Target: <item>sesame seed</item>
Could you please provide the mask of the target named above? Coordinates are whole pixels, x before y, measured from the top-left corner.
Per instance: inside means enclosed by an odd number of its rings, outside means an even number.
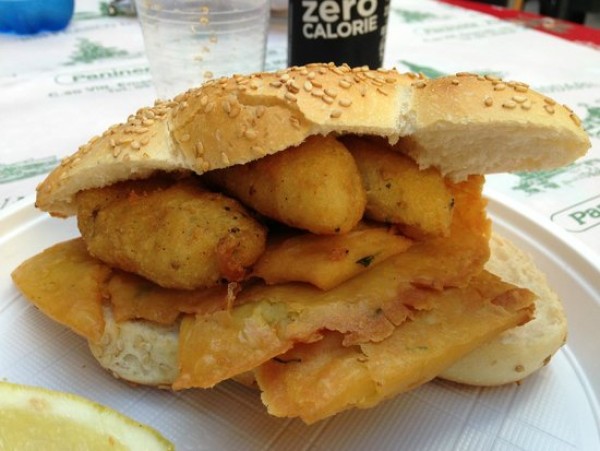
[[[303,87],[305,91],[310,92],[313,88],[313,84],[309,81],[308,80],[304,82]]]
[[[553,105],[549,104],[545,104],[547,105],[544,105],[544,109],[550,114],[554,114],[555,113],[555,109],[554,109]]]
[[[521,108],[524,110],[530,110],[532,106],[532,105],[531,101],[528,100],[521,104]]]
[[[323,95],[325,96],[322,96],[322,100],[327,104],[333,104],[334,100],[334,98],[327,95]]]
[[[347,89],[351,87],[352,85],[353,84],[349,81],[345,79],[343,79],[338,82],[339,86],[345,89]]]
[[[256,117],[260,119],[264,114],[266,111],[266,107],[263,105],[258,105],[256,109]]]
[[[294,94],[298,93],[301,90],[293,80],[291,80],[286,84],[286,89],[287,87],[288,91]]]
[[[203,155],[204,153],[204,146],[202,142],[200,141],[198,142],[197,142],[195,146],[196,150],[196,154],[199,156]]]
[[[222,104],[223,109],[225,113],[229,114],[231,112],[232,108],[230,103],[228,100],[224,100]]]
[[[324,88],[323,87],[322,83],[318,81],[315,79],[311,80],[311,81],[314,87],[320,88]]]
[[[203,108],[204,107],[208,104],[208,100],[209,100],[207,95],[203,95],[200,100],[200,104]]]
[[[413,86],[415,86],[417,88],[423,88],[427,85],[425,81],[418,81],[414,83],[413,82]]]
[[[503,107],[507,109],[512,109],[516,108],[517,104],[517,103],[511,100],[510,100],[503,102],[502,107]]]
[[[290,102],[297,102],[297,98],[295,95],[290,92],[286,92],[284,96],[284,98]]]
[[[484,77],[486,80],[494,82],[495,81],[500,82],[501,80],[501,78],[493,75],[488,75],[490,74],[484,76]]]
[[[330,113],[330,117],[333,118],[339,118],[342,114],[343,113],[339,110],[334,110]]]
[[[455,84],[455,86],[460,84],[459,80],[455,79],[454,79],[451,81],[454,86]]]
[[[524,93],[529,91],[527,86],[520,85],[516,85],[514,88],[515,91]]]
[[[210,163],[207,161],[203,161],[202,164],[202,170],[204,171],[208,171],[210,168]]]
[[[518,103],[524,103],[527,99],[527,97],[522,95],[514,95],[513,97],[512,95],[512,100],[513,100]]]
[[[230,161],[226,153],[222,152],[221,155],[221,157],[223,164],[228,165],[230,164]]]
[[[188,142],[190,139],[191,138],[189,134],[185,133],[187,134],[182,135],[179,140],[181,142]]]
[[[244,136],[249,139],[252,140],[256,139],[258,136],[258,134],[256,130],[252,129],[246,129],[244,132]]]
[[[204,113],[209,113],[214,110],[215,106],[215,103],[213,102],[209,102],[204,108]]]
[[[228,114],[228,115],[230,118],[234,118],[238,116],[241,112],[241,109],[239,105],[236,104],[232,106],[230,111]]]
[[[581,121],[579,117],[576,114],[572,113],[569,115],[571,119],[577,126],[581,126]]]
[[[556,102],[552,99],[546,97],[545,99],[544,97],[544,102],[548,105],[552,106],[556,105]]]
[[[383,95],[388,96],[388,93],[384,90],[383,89],[378,87],[377,90],[377,92]]]
[[[141,147],[141,143],[139,141],[135,140],[131,142],[131,148],[135,150],[139,150]]]
[[[300,127],[300,121],[298,118],[294,117],[290,117],[290,123],[294,128],[299,129]]]
[[[324,93],[323,90],[319,89],[314,89],[311,91],[311,95],[315,97],[323,97]]]
[[[308,73],[307,77],[309,80],[313,80],[316,76],[316,73],[313,71],[312,71]]]
[[[340,99],[338,103],[339,103],[340,106],[345,107],[350,107],[352,104],[352,100],[347,98],[342,98],[344,99]]]
[[[495,91],[501,91],[507,88],[505,83],[499,83],[495,85],[494,88]]]
[[[489,96],[485,96],[487,97],[484,100],[484,104],[489,107],[493,105],[493,98]]]
[[[332,98],[335,98],[337,95],[337,91],[334,89],[329,88],[325,88],[324,92],[326,96],[328,96]]]
[[[269,83],[270,86],[276,88],[280,88],[282,85],[283,84],[279,81],[273,81]]]

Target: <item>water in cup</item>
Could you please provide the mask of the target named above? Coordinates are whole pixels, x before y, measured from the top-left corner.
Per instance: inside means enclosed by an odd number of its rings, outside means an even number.
[[[269,15],[269,0],[213,0],[209,1],[189,0],[136,0],[137,13],[142,27],[145,46],[155,87],[159,98],[170,98],[177,94],[211,79],[241,73],[257,72],[264,70],[266,40]]]

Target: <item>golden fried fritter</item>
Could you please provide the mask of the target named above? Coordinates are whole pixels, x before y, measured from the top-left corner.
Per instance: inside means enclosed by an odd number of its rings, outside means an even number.
[[[91,254],[109,264],[124,270],[138,274],[166,288],[192,289],[212,286],[224,279],[228,281],[238,281],[245,277],[247,270],[263,252],[265,247],[266,229],[237,202],[225,196],[204,190],[191,180],[170,184],[164,181],[147,180],[121,183],[103,188],[84,191],[77,195],[78,213],[78,226]]]
[[[209,172],[205,176],[211,182],[264,215],[293,227],[304,229],[317,234],[331,234],[344,233],[353,229],[363,216],[366,199],[356,164],[345,146],[332,137],[319,136],[310,138],[296,148],[292,148],[247,164]]]
[[[366,216],[371,219],[382,222],[407,225],[416,229],[420,234],[442,236],[448,235],[452,218],[453,195],[437,169],[420,170],[414,161],[398,152],[391,151],[386,143],[357,137],[349,137],[342,140],[354,157],[360,172],[367,196]]]

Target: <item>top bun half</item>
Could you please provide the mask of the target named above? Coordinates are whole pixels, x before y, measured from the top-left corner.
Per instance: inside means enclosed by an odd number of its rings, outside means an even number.
[[[169,101],[159,101],[152,107],[140,109],[124,123],[110,127],[102,136],[93,138],[73,155],[66,158],[38,187],[36,206],[56,216],[75,215],[74,195],[81,190],[109,185],[124,180],[148,177],[157,171],[181,171],[201,174],[211,170],[245,163],[299,144],[312,135],[347,134],[375,135],[385,138],[398,150],[407,153],[423,168],[433,166],[454,180],[460,180],[472,174],[550,169],[568,164],[586,153],[591,144],[576,115],[568,108],[518,82],[506,82],[494,77],[463,73],[430,80],[414,74],[401,74],[394,70],[372,70],[327,64],[315,64],[269,73],[259,73],[215,80],[188,91]]]

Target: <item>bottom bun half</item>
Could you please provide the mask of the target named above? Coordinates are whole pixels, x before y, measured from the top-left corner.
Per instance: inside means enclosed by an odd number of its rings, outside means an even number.
[[[504,238],[494,234],[490,242],[491,256],[485,268],[508,282],[529,289],[538,296],[535,302],[536,316],[526,324],[507,331],[464,357],[445,370],[439,377],[452,381],[470,385],[489,386],[518,382],[548,363],[551,357],[566,341],[567,323],[561,301],[548,285],[545,277],[535,265],[531,257]],[[134,383],[168,388],[176,379],[179,371],[178,358],[179,324],[163,326],[145,321],[127,321],[117,323],[112,316],[110,309],[104,309],[106,325],[102,340],[95,344],[90,342],[91,352],[101,365],[116,377]],[[233,379],[246,385],[254,385],[253,374],[243,373]]]
[[[444,379],[469,385],[494,386],[520,381],[548,363],[556,351],[565,343],[567,335],[567,321],[562,304],[558,296],[548,285],[546,277],[535,265],[530,256],[506,239],[493,234],[490,244],[491,256],[485,268],[505,281],[530,290],[537,296],[535,304],[535,317],[524,325],[506,331],[492,341],[476,349],[458,361],[438,376]]]

